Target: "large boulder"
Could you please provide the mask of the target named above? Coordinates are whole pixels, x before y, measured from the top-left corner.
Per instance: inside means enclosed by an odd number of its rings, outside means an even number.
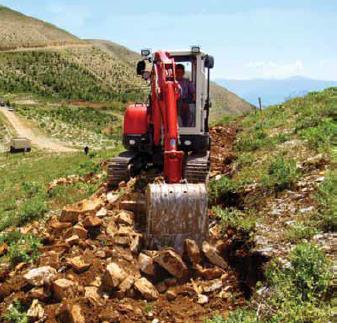
[[[227,270],[228,269],[228,265],[224,259],[222,258],[215,247],[211,245],[206,241],[204,241],[202,245],[202,250],[209,262],[225,270]]]
[[[143,277],[135,281],[134,287],[135,285],[135,287],[144,298],[149,301],[153,301],[158,299],[159,295],[159,293],[151,282],[146,279],[146,278]]]
[[[56,278],[57,272],[55,268],[48,266],[45,266],[41,267],[32,269],[23,276],[26,281],[31,285],[32,285],[36,287],[42,286],[46,284],[49,284]]]
[[[127,274],[117,263],[111,262],[107,267],[102,279],[102,287],[106,290],[114,289],[117,288],[122,281],[127,278]]]
[[[185,277],[188,273],[188,269],[186,265],[179,254],[173,250],[171,249],[164,249],[159,251],[153,260],[172,275],[177,278],[181,278]]]

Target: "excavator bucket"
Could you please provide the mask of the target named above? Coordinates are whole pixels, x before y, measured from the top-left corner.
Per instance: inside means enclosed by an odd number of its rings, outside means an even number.
[[[149,184],[146,193],[147,218],[146,239],[147,247],[151,249],[157,249],[165,247],[172,247],[182,253],[185,239],[194,239],[200,246],[208,236],[207,192],[206,184]]]

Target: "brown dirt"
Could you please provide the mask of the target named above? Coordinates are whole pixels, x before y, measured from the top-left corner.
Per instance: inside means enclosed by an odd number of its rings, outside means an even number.
[[[103,276],[107,264],[113,261],[117,263],[130,275],[136,277],[145,276],[139,272],[138,253],[132,253],[128,246],[121,246],[116,244],[113,237],[107,233],[106,229],[111,221],[116,222],[116,215],[120,211],[123,200],[136,197],[140,193],[135,193],[139,188],[137,181],[131,181],[123,189],[125,193],[118,201],[112,204],[108,201],[103,187],[91,200],[102,199],[102,204],[108,211],[100,228],[88,228],[88,239],[82,239],[72,247],[65,241],[69,236],[66,229],[56,229],[51,225],[57,221],[57,217],[51,218],[46,225],[35,223],[28,226],[25,231],[37,232],[43,239],[43,246],[41,250],[41,256],[35,263],[21,267],[12,268],[3,274],[0,285],[0,313],[3,313],[14,300],[18,299],[28,308],[34,299],[30,292],[33,288],[24,281],[23,276],[29,269],[47,265],[54,267],[58,271],[57,278],[64,278],[72,280],[78,287],[75,297],[58,302],[49,294],[43,302],[47,322],[55,322],[59,310],[62,304],[76,304],[80,306],[86,322],[112,321],[123,322],[147,322],[157,318],[162,322],[203,322],[205,318],[212,316],[217,313],[225,315],[230,311],[245,303],[246,298],[250,296],[249,288],[254,285],[259,277],[255,277],[256,267],[260,265],[259,260],[249,250],[250,246],[245,243],[245,238],[230,230],[224,235],[219,233],[219,229],[215,226],[211,231],[210,242],[217,246],[217,250],[230,266],[221,276],[223,286],[218,290],[206,293],[209,298],[208,303],[203,305],[198,304],[195,286],[203,286],[211,283],[200,276],[188,260],[184,253],[183,258],[189,269],[188,277],[177,281],[172,288],[177,292],[177,298],[172,301],[167,300],[165,294],[161,294],[158,300],[154,302],[146,302],[137,291],[132,288],[125,295],[121,295],[117,290],[104,294],[101,286],[98,290],[100,294],[100,304],[95,303],[84,296],[84,287],[91,285],[93,281]],[[237,128],[233,127],[215,127],[211,132],[213,140],[212,157],[212,169],[216,172],[231,173],[230,164],[234,157],[231,151]],[[69,264],[69,259],[79,255],[83,257],[84,261],[91,264],[88,270],[81,273],[74,271]],[[146,277],[155,284],[162,282],[167,278],[173,277],[167,272],[160,268],[155,277]],[[132,227],[132,234],[142,234],[142,214],[136,212],[136,227]],[[216,268],[203,256],[201,264],[204,268]],[[88,214],[84,212],[80,217],[81,223]],[[46,293],[51,289],[45,286]],[[124,229],[118,224],[118,230]]]

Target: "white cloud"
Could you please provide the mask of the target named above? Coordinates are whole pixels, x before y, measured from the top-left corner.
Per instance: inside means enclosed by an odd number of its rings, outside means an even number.
[[[260,78],[284,78],[296,75],[302,75],[304,71],[304,65],[302,60],[297,60],[293,62],[286,63],[271,61],[259,61],[251,62],[247,63],[245,67],[249,70],[249,74],[253,74]]]

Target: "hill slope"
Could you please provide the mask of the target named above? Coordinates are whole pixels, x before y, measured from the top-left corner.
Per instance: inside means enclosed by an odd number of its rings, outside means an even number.
[[[0,50],[9,49],[13,49],[25,47],[35,47],[70,44],[78,44],[83,42],[81,40],[73,35],[50,24],[34,18],[26,16],[18,12],[2,6],[0,5]]]
[[[1,6],[0,11],[0,51],[12,50],[14,51],[0,53],[0,92],[21,93],[32,93],[40,96],[64,99],[78,99],[92,101],[106,101],[111,100],[125,102],[143,98],[146,91],[146,85],[135,73],[135,63],[140,58],[138,54],[124,47],[112,42],[103,40],[82,40],[52,25]],[[225,114],[238,114],[248,112],[252,108],[247,102],[213,82],[211,88],[213,100],[212,118],[217,118]]]

